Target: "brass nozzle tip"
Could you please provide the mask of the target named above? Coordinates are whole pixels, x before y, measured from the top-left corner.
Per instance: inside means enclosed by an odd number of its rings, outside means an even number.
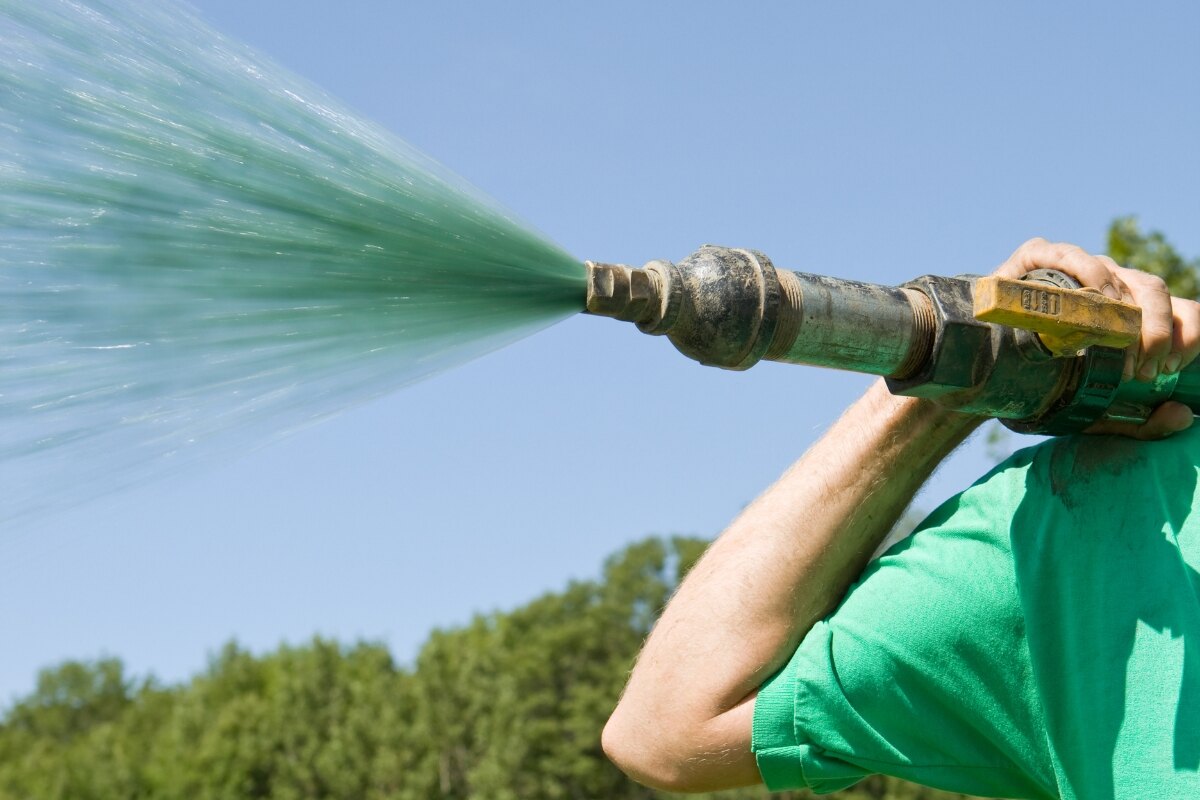
[[[587,261],[587,284],[586,313],[612,317],[628,321],[636,321],[643,317],[649,309],[657,306],[658,296],[657,285],[645,269],[632,268],[624,265],[600,263]]]

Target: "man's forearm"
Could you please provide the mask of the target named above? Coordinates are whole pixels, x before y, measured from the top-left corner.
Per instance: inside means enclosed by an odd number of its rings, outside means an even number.
[[[620,737],[652,742],[671,767],[648,764],[641,768],[653,779],[658,773],[678,788],[708,788],[679,774],[680,764],[693,763],[698,774],[714,775],[705,753],[724,764],[714,771],[729,785],[756,781],[757,774],[746,753],[727,752],[731,736],[749,736],[753,691],[785,661],[808,630],[835,605],[937,464],[980,423],[979,419],[951,412],[925,401],[890,396],[880,382],[874,386],[817,443],[721,535],[687,577],[649,637],[605,737],[610,751],[623,748]]]

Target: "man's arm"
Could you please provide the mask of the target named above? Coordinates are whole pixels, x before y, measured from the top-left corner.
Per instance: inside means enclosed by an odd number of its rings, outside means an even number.
[[[621,700],[604,731],[603,744],[608,757],[635,779],[667,790],[702,791],[757,783],[761,779],[749,747],[755,690],[787,660],[807,631],[834,607],[932,470],[982,421],[917,399],[894,397],[878,382],[783,477],[756,501],[721,535],[684,581],[648,639]],[[1038,267],[1058,268],[1107,293],[1137,301],[1145,315],[1142,345],[1131,359],[1130,372],[1144,379],[1143,365],[1170,371],[1189,362],[1200,348],[1200,305],[1173,303],[1161,285],[1076,248],[1034,240],[1020,248],[999,271],[1016,277]],[[1144,426],[1108,430],[1151,439],[1191,425],[1191,411],[1180,404],[1164,404]]]
[[[638,781],[668,789],[700,791],[757,783],[761,779],[749,748],[754,691],[789,658],[804,634],[835,605],[937,464],[983,420],[953,412],[919,399],[893,397],[880,381],[846,412],[834,427],[731,525],[687,576],[646,642],[621,701],[604,731],[604,748],[612,760]]]

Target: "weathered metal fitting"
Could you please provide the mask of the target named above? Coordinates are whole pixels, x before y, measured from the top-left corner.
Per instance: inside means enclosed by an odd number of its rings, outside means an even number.
[[[654,287],[656,294],[655,298],[647,307],[645,313],[636,323],[640,330],[651,335],[666,335],[678,318],[682,300],[682,282],[678,275],[678,270],[672,262],[661,260],[653,260],[644,265],[643,269]]]
[[[888,386],[892,393],[931,399],[980,386],[981,376],[989,373],[994,356],[992,343],[993,327],[978,321],[973,317],[972,276],[950,278],[926,275],[904,284],[904,288],[918,291],[928,297],[935,321],[933,341],[923,367],[903,378],[888,378]]]
[[[928,328],[932,315],[924,296],[913,291],[811,274],[776,270],[783,295],[778,310],[779,321],[765,358],[776,361],[816,365],[886,376],[905,376],[919,368],[927,356],[932,333]]]
[[[937,329],[937,320],[931,300],[925,293],[912,288],[902,288],[913,314],[912,331],[912,341],[905,356],[904,360],[894,372],[887,376],[899,380],[906,379],[921,370],[928,361],[932,351]]]
[[[768,350],[778,321],[781,292],[778,276],[768,257],[755,251],[706,245],[680,262],[652,261],[640,269],[622,265],[588,262],[586,312],[633,322],[645,333],[667,336],[679,351],[702,364],[737,370],[746,369],[758,362]]]
[[[587,261],[587,285],[586,308],[588,313],[616,318],[627,321],[638,321],[650,308],[657,305],[657,288],[652,278],[645,271],[623,265],[599,263]]]
[[[685,259],[668,267],[656,262],[664,277],[664,314],[654,332],[664,333],[681,353],[703,364],[727,369],[744,370],[756,364],[768,350],[779,319],[781,288],[774,266],[764,254],[752,250],[705,245]]]
[[[1047,373],[1057,367],[1061,378],[1053,390],[1045,393],[1046,405],[1030,417],[1001,419],[1002,424],[1016,432],[1049,435],[1060,435],[1081,432],[1102,417],[1123,418],[1124,412],[1144,421],[1153,406],[1141,408],[1139,417],[1133,411],[1136,401],[1127,409],[1113,401],[1120,388],[1125,356],[1122,349],[1089,344],[1090,332],[1081,339],[1073,336],[1047,338],[1047,332],[1039,332],[1019,314],[1000,321],[1018,326],[1010,329],[1017,353],[1031,365],[1039,365]],[[1080,282],[1059,270],[1038,269],[1026,274],[1021,282],[1048,286],[1066,290],[1080,289]],[[1038,311],[1053,296],[1037,293],[1037,287],[1031,287],[1020,305]],[[1001,305],[997,297],[980,297],[977,291],[975,310],[978,318],[985,319],[979,312],[981,307]],[[1141,314],[1135,309],[1139,324]]]
[[[1064,364],[1062,384],[1052,396],[1050,405],[1036,415],[1022,419],[1001,419],[1002,424],[1015,432],[1048,435],[1063,435],[1081,432],[1106,415],[1120,384],[1125,354],[1119,349],[1094,346],[1089,348],[1083,357],[1070,359],[1058,358],[1057,363]],[[1144,413],[1137,421],[1143,421],[1149,414],[1149,409],[1143,409]],[[1170,397],[1168,391],[1163,399]]]
[[[1081,289],[1079,282],[1058,270],[1036,269],[1018,281],[994,275],[978,279],[975,289],[974,314],[980,320],[1037,332],[1044,346],[1057,357],[1074,357],[1093,345],[1123,349],[1138,341],[1143,316],[1140,307],[1105,297],[1096,289]]]
[[[666,334],[677,319],[681,303],[681,282],[675,274],[677,269],[669,261],[650,261],[642,268],[635,268],[624,265],[586,261],[587,277],[586,313],[614,318],[635,323],[643,332],[655,335]]]

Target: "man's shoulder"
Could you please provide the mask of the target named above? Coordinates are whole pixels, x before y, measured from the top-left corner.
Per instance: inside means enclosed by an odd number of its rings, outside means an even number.
[[[1115,507],[1126,508],[1161,498],[1176,508],[1196,495],[1197,473],[1200,468],[1200,424],[1191,429],[1158,441],[1140,441],[1121,436],[1083,435],[1056,437],[1019,450],[980,478],[963,496],[964,501],[980,500],[1002,520],[1023,510],[1043,515],[1049,510],[1059,510],[1096,520],[1100,509]]]
[[[1197,474],[1200,463],[1200,426],[1159,441],[1138,441],[1126,437],[1081,435],[1051,439],[1018,455],[1010,465],[1001,465],[1001,469],[1018,467],[1021,481],[1012,491],[1014,525],[1043,528],[1049,523],[1057,532],[1065,528],[1112,529],[1146,528],[1147,517],[1158,517],[1163,524],[1178,529],[1190,518],[1197,503]]]
[[[1002,571],[1028,577],[1031,569],[1046,580],[1051,573],[1074,569],[1082,563],[1113,559],[1112,564],[1092,566],[1103,571],[1131,565],[1142,549],[1168,536],[1188,561],[1200,565],[1200,518],[1196,476],[1200,462],[1200,428],[1150,443],[1114,436],[1074,436],[1049,439],[1019,451],[928,515],[908,540],[892,547],[881,561],[928,572],[931,561],[942,561],[944,573],[960,574],[964,563],[998,581]]]

